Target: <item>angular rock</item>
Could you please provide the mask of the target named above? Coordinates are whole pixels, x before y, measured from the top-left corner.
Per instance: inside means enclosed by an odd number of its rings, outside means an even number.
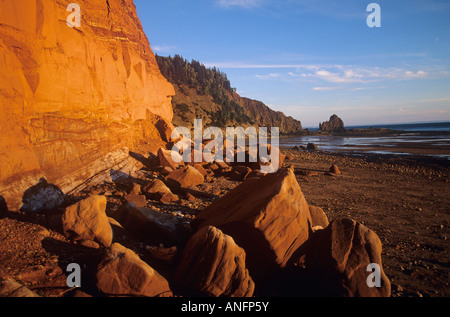
[[[317,295],[324,296],[386,297],[390,296],[391,288],[390,282],[383,270],[381,257],[382,247],[380,239],[373,231],[351,219],[336,219],[330,223],[326,229],[315,232],[303,250],[296,255],[293,263],[305,269],[316,289]],[[370,263],[377,263],[380,267],[381,287],[369,287],[367,282],[370,272],[366,270]]]
[[[203,168],[203,166],[199,164],[195,164],[193,167],[199,171],[203,176],[206,176],[207,175],[207,171]]]
[[[131,187],[128,193],[129,194],[136,195],[140,195],[141,193],[141,186],[139,184],[133,183],[132,182]]]
[[[45,178],[41,178],[37,184],[33,186],[26,190],[23,196],[22,201],[23,203],[20,210],[24,212],[31,213],[41,212],[55,208],[61,205],[65,201],[65,196],[61,189],[54,185],[48,183]]]
[[[328,218],[323,210],[319,207],[311,206],[310,204],[309,208],[311,217],[311,225],[314,229],[314,227],[319,227],[323,229],[327,227],[329,223]]]
[[[231,237],[247,252],[247,266],[254,278],[256,272],[263,272],[285,266],[294,251],[308,239],[310,230],[311,218],[308,205],[292,170],[283,168],[278,171],[259,178],[248,179],[216,201],[199,214],[193,223],[193,227],[202,228],[206,226],[215,226]]]
[[[107,202],[106,197],[93,195],[66,208],[62,218],[63,229],[65,236],[71,240],[90,240],[98,243],[106,247],[111,245],[113,236],[113,232],[107,216],[105,212]]]
[[[180,218],[171,215],[171,214],[159,212],[149,208],[137,208],[127,204],[125,204],[111,214],[112,217],[118,221],[129,234],[148,244],[155,245],[163,244],[164,246],[169,247],[175,246],[184,241],[189,233],[189,229],[185,226]]]
[[[39,295],[29,289],[25,286],[11,279],[0,279],[0,297],[13,297],[17,298],[28,297],[40,297]]]
[[[204,176],[196,169],[189,165],[179,169],[169,174],[166,178],[167,183],[171,186],[178,188],[183,187],[187,187],[199,185],[204,183]]]
[[[173,295],[168,283],[166,279],[162,276],[150,266],[141,260],[137,254],[115,242],[111,247],[108,253],[98,266],[95,275],[96,285],[99,291],[108,296],[129,296],[162,297],[169,297]]]
[[[168,167],[172,169],[172,170],[176,170],[179,166],[184,166],[184,163],[180,154],[170,150],[166,150],[162,148],[160,148],[157,153],[160,163],[161,167]],[[178,159],[175,162],[174,160],[172,156],[172,155]]]
[[[209,226],[201,229],[189,239],[183,252],[181,260],[175,274],[175,281],[180,289],[190,295],[197,295],[217,297],[221,296],[236,297],[251,297],[254,291],[255,285],[246,268],[245,263],[246,258],[245,251],[234,242],[233,238],[222,233],[219,229]]]
[[[333,174],[340,175],[341,175],[341,173],[338,167],[338,166],[333,164],[330,168],[329,172]]]
[[[170,189],[168,188],[164,182],[158,179],[154,179],[146,185],[144,186],[142,190],[146,197],[150,199],[156,200],[160,200],[164,194],[170,194],[172,193]]]
[[[179,200],[179,196],[172,193],[167,193],[163,194],[160,200],[160,202],[165,203],[170,203],[175,202]]]
[[[245,166],[236,166],[234,167],[233,168],[230,177],[231,180],[236,181],[242,181],[246,179],[246,178],[252,171],[249,167]]]
[[[135,207],[146,207],[147,205],[146,195],[141,195],[129,194],[124,197],[128,203],[132,203]]]

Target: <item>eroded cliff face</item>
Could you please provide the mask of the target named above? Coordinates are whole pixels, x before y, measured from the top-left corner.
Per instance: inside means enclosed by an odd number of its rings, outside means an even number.
[[[125,158],[129,151],[143,143],[161,142],[161,133],[154,127],[158,120],[171,123],[173,115],[171,101],[174,90],[161,74],[147,38],[143,31],[132,0],[75,0],[81,10],[81,27],[68,27],[67,18],[72,13],[65,10],[72,1],[58,0],[0,0],[0,174],[0,195],[4,196],[10,209],[19,208],[24,191],[43,177],[67,192],[97,173],[110,168]]]

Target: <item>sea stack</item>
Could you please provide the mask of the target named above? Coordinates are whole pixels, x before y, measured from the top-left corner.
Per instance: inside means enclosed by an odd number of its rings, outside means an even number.
[[[330,117],[329,121],[326,121],[322,123],[319,123],[319,130],[320,132],[345,133],[346,131],[343,120],[340,118],[335,114]]]

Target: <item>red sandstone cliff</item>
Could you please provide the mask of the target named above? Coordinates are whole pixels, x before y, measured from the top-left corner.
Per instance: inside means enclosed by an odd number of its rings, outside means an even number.
[[[81,25],[78,29],[69,27],[66,21],[71,12],[66,11],[68,4],[74,1],[58,0],[0,0],[0,195],[4,196],[10,208],[18,208],[23,192],[43,177],[66,192],[100,171],[110,168],[128,155],[126,148],[132,149],[144,142],[161,142],[161,136],[154,124],[159,120],[171,122],[173,115],[171,101],[174,90],[161,74],[147,38],[140,23],[132,0],[76,0],[81,9]]]

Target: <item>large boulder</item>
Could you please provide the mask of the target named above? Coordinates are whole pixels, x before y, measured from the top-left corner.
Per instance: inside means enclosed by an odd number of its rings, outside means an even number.
[[[126,248],[119,244],[114,243],[107,254],[97,267],[95,274],[95,282],[99,291],[108,296],[129,296],[162,297],[167,297],[172,296],[172,292],[166,279],[146,263],[141,260],[138,255],[131,250]]]
[[[317,231],[292,259],[292,266],[298,269],[298,274],[309,277],[311,288],[303,291],[311,294],[321,296],[346,296],[369,297],[383,297],[390,296],[391,288],[390,282],[383,270],[381,257],[382,247],[380,239],[373,231],[351,219],[334,219],[326,229]],[[368,270],[368,266],[374,263],[380,267],[380,287],[370,287],[368,281],[372,272]],[[300,287],[302,283],[296,279],[295,273],[291,279],[295,284],[290,294]]]
[[[209,226],[215,226],[234,239],[238,245],[246,250],[247,258],[247,265],[253,277],[276,268],[284,267],[294,251],[309,238],[311,228],[311,219],[308,205],[292,170],[283,168],[277,172],[258,178],[252,178],[247,180],[216,201],[203,211],[199,213],[193,224],[194,229]]]
[[[113,237],[113,232],[109,221],[105,211],[107,202],[106,197],[104,196],[93,195],[66,208],[62,218],[63,231],[66,237],[72,240],[79,241],[92,241],[97,242],[106,247],[111,245]]]
[[[166,180],[169,185],[174,188],[181,188],[200,185],[204,183],[204,176],[195,168],[189,165],[174,171],[167,176],[166,175]]]
[[[255,285],[246,268],[245,263],[246,258],[245,251],[234,242],[233,238],[222,233],[219,229],[209,226],[203,228],[190,238],[183,252],[181,260],[175,274],[175,281],[182,291],[190,295],[197,295],[218,297],[222,296],[239,297],[251,297],[254,291]]]
[[[181,218],[172,215],[168,213],[164,213],[148,208],[138,208],[129,204],[125,204],[115,211],[113,212],[111,216],[118,221],[129,234],[148,244],[155,245],[163,244],[166,247],[176,246],[185,241],[189,233],[189,227],[185,226]]]

